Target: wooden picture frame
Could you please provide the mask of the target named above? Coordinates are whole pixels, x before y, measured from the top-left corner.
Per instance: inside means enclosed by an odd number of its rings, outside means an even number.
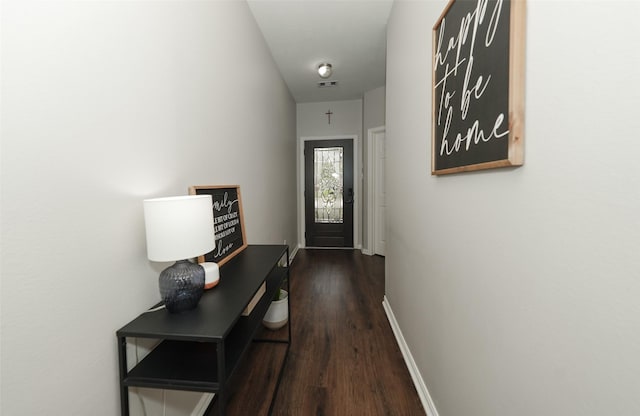
[[[240,191],[240,187],[236,185],[229,185],[223,186],[218,185],[214,186],[193,186],[189,187],[189,195],[211,195],[213,200],[213,211],[216,240],[216,246],[212,252],[198,258],[198,263],[207,262],[213,262],[221,266],[247,247],[241,196]]]
[[[526,0],[451,0],[433,28],[432,47],[432,153],[431,174],[436,175],[522,165],[524,161],[524,83]]]

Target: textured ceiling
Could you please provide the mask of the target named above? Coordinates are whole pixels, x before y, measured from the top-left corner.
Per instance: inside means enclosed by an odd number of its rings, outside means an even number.
[[[385,85],[386,27],[393,0],[332,0],[328,1],[306,0],[249,0],[248,4],[263,34],[278,67],[294,98],[297,103],[345,100],[361,98],[366,91]],[[323,80],[317,75],[317,67],[322,61],[333,64],[333,74],[328,80],[338,82],[338,86],[329,88],[318,88],[317,83]]]

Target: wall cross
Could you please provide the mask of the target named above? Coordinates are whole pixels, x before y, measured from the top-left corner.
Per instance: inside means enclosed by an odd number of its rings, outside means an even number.
[[[331,115],[333,114],[330,109],[325,113],[328,117],[328,124],[331,124]]]

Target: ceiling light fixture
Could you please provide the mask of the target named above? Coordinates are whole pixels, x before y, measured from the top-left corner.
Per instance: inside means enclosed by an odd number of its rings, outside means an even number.
[[[332,65],[328,63],[323,63],[319,65],[318,69],[318,73],[321,78],[325,79],[331,76],[332,72]]]

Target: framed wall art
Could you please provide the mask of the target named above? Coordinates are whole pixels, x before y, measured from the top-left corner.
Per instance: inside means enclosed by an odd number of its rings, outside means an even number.
[[[522,165],[524,161],[524,61],[526,0],[451,0],[433,28],[432,45],[433,50],[432,71],[432,174],[436,175]]]
[[[194,195],[211,195],[213,200],[213,211],[215,234],[215,247],[213,251],[198,259],[198,262],[213,262],[221,266],[247,247],[247,242],[245,234],[244,222],[242,204],[240,192],[240,187],[236,185],[228,186],[193,186],[189,187],[189,194]]]

